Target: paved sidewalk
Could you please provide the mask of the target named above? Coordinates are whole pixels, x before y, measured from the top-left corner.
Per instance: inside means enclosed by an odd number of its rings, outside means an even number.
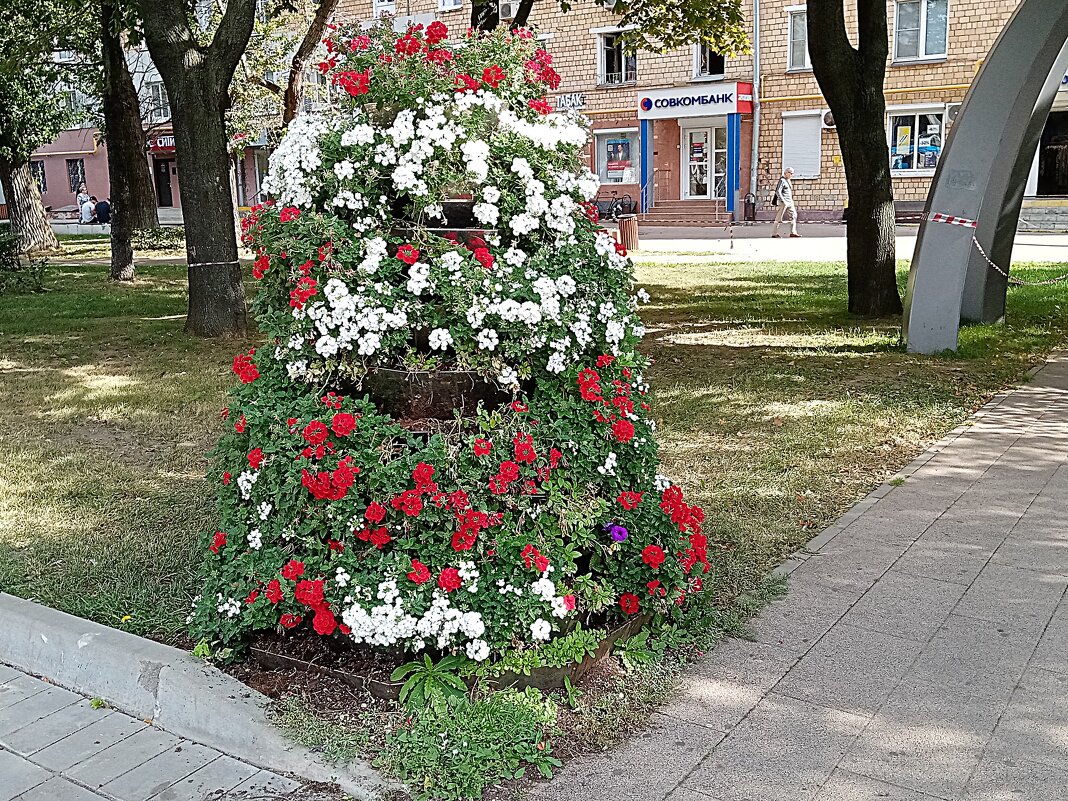
[[[1053,801],[1068,798],[1068,396],[1068,357],[1060,356],[1038,372],[1029,385],[995,399],[974,418],[903,470],[904,484],[880,488],[810,545],[810,553],[791,563],[790,592],[753,622],[759,640],[726,642],[692,673],[676,700],[656,714],[652,728],[622,749],[573,762],[557,779],[536,789],[536,798],[557,801],[597,798],[613,801]]]
[[[94,709],[89,699],[0,664],[0,801],[202,801],[206,798],[253,801],[274,801],[301,790],[298,783],[238,761],[219,752],[166,733],[132,717],[106,708]]]

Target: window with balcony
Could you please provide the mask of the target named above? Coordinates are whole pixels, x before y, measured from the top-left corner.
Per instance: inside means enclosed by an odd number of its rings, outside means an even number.
[[[903,61],[944,58],[947,53],[948,27],[948,0],[897,0],[896,5],[896,19],[894,35],[894,61]]]
[[[720,79],[724,77],[725,71],[725,57],[703,44],[695,46],[695,56],[694,77],[700,79]]]
[[[621,31],[601,33],[598,36],[599,60],[598,84],[605,86],[614,86],[636,82],[636,55],[624,49]]]
[[[149,122],[156,123],[168,121],[171,117],[168,94],[163,81],[153,81],[146,84],[148,97],[148,107],[146,111],[146,117]]]
[[[803,7],[788,8],[788,70],[793,71],[807,70],[811,69],[807,43],[808,39],[807,30],[807,10]]]

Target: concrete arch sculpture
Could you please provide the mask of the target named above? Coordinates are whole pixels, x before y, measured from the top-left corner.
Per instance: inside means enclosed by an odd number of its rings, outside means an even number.
[[[1008,269],[1028,174],[1047,117],[1068,64],[1068,0],[1021,0],[976,76],[949,135],[929,193],[909,277],[905,304],[904,323],[909,352],[932,353],[957,349],[960,321],[997,322],[1004,317],[1007,280],[992,269],[972,242],[973,236],[995,263]],[[975,227],[933,221],[933,214],[978,221]]]

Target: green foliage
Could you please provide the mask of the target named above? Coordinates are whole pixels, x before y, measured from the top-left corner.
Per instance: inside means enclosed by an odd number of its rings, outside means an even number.
[[[0,295],[42,291],[47,261],[39,258],[24,257],[20,255],[20,239],[10,231],[10,226],[0,227]]]
[[[555,704],[533,689],[519,691],[509,689],[469,702],[452,701],[441,708],[431,707],[415,716],[410,727],[390,737],[386,749],[377,763],[407,783],[410,791],[418,801],[458,801],[462,799],[481,799],[486,788],[510,779],[523,777],[531,769],[547,779],[562,763],[551,755],[551,747],[546,738],[553,733],[556,720]]]
[[[321,753],[326,761],[338,764],[346,764],[357,758],[367,746],[371,735],[364,729],[347,726],[323,718],[311,712],[300,702],[294,699],[287,699],[273,709],[271,719],[291,739],[301,745]]]
[[[577,709],[584,692],[572,683],[570,677],[565,676],[564,680],[563,697],[566,704],[573,710]]]
[[[184,226],[178,226],[169,225],[135,230],[133,236],[133,246],[135,251],[166,250],[184,250],[185,243]]]
[[[587,657],[593,655],[606,635],[606,631],[602,629],[586,629],[580,623],[576,623],[575,629],[567,634],[559,636],[546,643],[524,648],[510,650],[499,660],[484,668],[484,676],[498,677],[507,673],[529,676],[533,670],[546,667],[553,668],[561,668],[581,662]]]
[[[751,49],[741,0],[616,0],[611,10],[622,16],[619,23],[624,29],[624,39],[634,47],[659,52],[702,42],[720,54],[734,56],[749,53]],[[561,5],[567,11],[573,4],[570,0],[562,0]]]
[[[648,666],[654,662],[657,655],[655,651],[650,648],[650,631],[648,627],[631,637],[617,642],[614,649],[614,653],[619,656],[625,669],[629,672],[633,672],[640,668]]]
[[[445,656],[435,665],[428,654],[424,654],[422,661],[417,661],[400,666],[391,674],[390,681],[398,681],[407,678],[400,691],[399,701],[410,710],[418,710],[428,706],[438,708],[445,707],[450,701],[463,699],[468,691],[464,681],[456,672],[465,666],[469,661],[464,657],[456,655]]]

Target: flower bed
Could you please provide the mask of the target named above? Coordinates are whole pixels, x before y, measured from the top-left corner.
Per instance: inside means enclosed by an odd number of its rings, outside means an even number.
[[[347,99],[340,110],[296,119],[273,157],[265,187],[274,199],[245,218],[245,242],[256,251],[254,312],[269,344],[234,358],[238,379],[214,461],[222,525],[206,539],[205,587],[190,617],[195,635],[234,647],[258,631],[275,630],[409,652],[460,653],[479,663],[570,641],[578,623],[615,626],[635,616],[667,613],[686,602],[708,568],[702,512],[658,472],[655,426],[637,344],[643,334],[629,257],[598,224],[592,204],[598,182],[581,163],[588,133],[577,117],[551,113],[544,92],[559,82],[548,55],[527,32],[471,35],[457,48],[442,24],[397,35],[388,28],[335,30],[322,69]],[[458,231],[447,219],[467,208],[481,229]],[[441,397],[457,410],[454,424],[416,425],[422,419],[442,420]]]

